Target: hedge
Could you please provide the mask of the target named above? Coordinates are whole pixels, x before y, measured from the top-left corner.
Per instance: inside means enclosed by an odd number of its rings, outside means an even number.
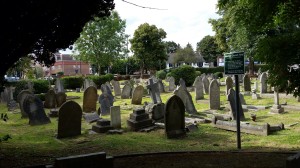
[[[175,84],[178,85],[179,83],[180,78],[182,78],[185,82],[186,86],[191,86],[193,83],[196,77],[197,73],[196,74],[196,69],[188,65],[185,65],[181,66],[175,69],[173,69],[166,75],[169,76],[173,76],[175,79]]]
[[[65,90],[66,89],[71,89],[75,90],[77,88],[81,88],[83,84],[84,80],[83,77],[79,76],[67,76],[69,77],[64,77],[61,79],[63,82]]]

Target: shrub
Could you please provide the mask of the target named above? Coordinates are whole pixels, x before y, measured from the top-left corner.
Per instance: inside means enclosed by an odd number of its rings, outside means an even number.
[[[223,78],[223,73],[221,72],[217,72],[213,74],[219,78]]]
[[[196,77],[199,76],[201,76],[201,72],[199,71],[194,72],[196,73]]]
[[[178,85],[179,83],[180,78],[181,78],[185,81],[186,85],[187,86],[191,86],[193,83],[196,77],[196,72],[195,68],[192,67],[188,65],[184,65],[170,71],[169,76],[173,76],[175,79],[175,84]]]
[[[163,70],[158,71],[156,73],[156,77],[162,80],[164,80],[166,77],[166,72]]]
[[[43,93],[39,93],[41,94],[35,94],[35,96],[36,96],[42,100],[43,101],[45,101],[45,95],[47,94]]]
[[[210,68],[196,68],[196,71],[200,71],[203,75],[203,73],[208,74],[213,74],[217,72],[224,72],[224,67],[212,67]]]
[[[84,79],[82,78],[84,77],[78,76],[71,76],[69,77],[63,77],[62,80],[64,84],[64,88],[68,89],[72,89],[81,88],[83,84]]]
[[[105,74],[107,75],[95,76],[96,75],[91,76],[87,76],[87,78],[91,80],[96,84],[99,89],[101,85],[106,83],[107,82],[111,81],[113,78],[114,80],[114,78],[113,74]]]
[[[47,93],[49,89],[49,82],[46,80],[41,79],[39,80],[32,80],[34,87],[33,85],[34,91],[34,93],[37,94],[43,93]]]

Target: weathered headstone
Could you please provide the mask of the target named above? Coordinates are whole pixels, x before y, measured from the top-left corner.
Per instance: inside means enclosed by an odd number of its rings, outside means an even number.
[[[195,90],[195,95],[196,93],[195,97],[195,100],[199,100],[204,99],[203,90],[203,85],[202,78],[199,76],[197,76],[195,80],[193,86],[194,84]]]
[[[17,99],[18,104],[19,102],[19,106],[21,111],[21,115],[22,117],[20,118],[27,118],[28,116],[26,112],[25,113],[23,104],[25,99],[27,95],[34,94],[28,90],[23,90],[18,94]]]
[[[111,105],[112,106],[113,106],[113,102],[114,102],[113,98],[110,94],[104,93],[102,93],[99,98],[99,101],[101,109],[101,116],[108,115],[109,115]]]
[[[15,90],[15,87],[10,86],[8,89],[9,93],[9,99],[7,103],[8,111],[12,111],[16,109],[18,105],[17,104],[17,103],[14,99],[13,95]]]
[[[209,101],[210,109],[216,109],[214,110],[220,109],[220,88],[218,83],[216,79],[212,80],[209,86]]]
[[[34,93],[34,85],[32,81],[27,81],[27,86],[26,84],[27,90],[28,90],[33,93]]]
[[[265,93],[267,93],[267,73],[265,72],[263,72],[260,77],[260,94]]]
[[[145,113],[145,109],[141,108],[137,109],[136,109],[130,114],[130,118],[127,121],[127,126],[128,126],[130,130],[135,131],[139,131],[140,129],[148,127],[153,126],[152,120],[149,118],[149,114]]]
[[[25,113],[27,113],[27,114],[29,118],[29,124],[32,125],[39,125],[46,124],[50,123],[50,119],[46,116],[43,106],[43,102],[36,96],[31,94],[29,94],[25,97],[24,101],[23,106]]]
[[[56,93],[61,92],[65,92],[63,82],[63,81],[59,79],[61,78],[57,78],[55,82],[55,89]]]
[[[209,81],[206,76],[202,78],[203,84],[204,93],[207,94],[209,94]]]
[[[125,84],[122,90],[121,99],[129,99],[131,95],[132,89],[130,84],[128,83],[126,84]]]
[[[161,79],[160,78],[157,82],[158,84],[158,88],[160,93],[164,93],[165,91],[165,87]]]
[[[146,105],[145,108],[146,113],[150,114],[152,120],[156,121],[160,121],[164,119],[164,115],[165,105],[164,103],[160,103],[152,104],[154,103],[150,103]]]
[[[239,92],[240,104],[242,105],[246,105],[246,100],[245,102],[244,95],[240,93]]]
[[[61,107],[62,104],[66,102],[67,95],[65,94],[67,93],[62,92],[58,92],[56,95],[56,99],[57,107]]]
[[[229,75],[228,77],[226,77],[225,81],[226,85],[226,89],[225,90],[227,96],[229,94],[228,90],[229,92],[229,89],[233,88],[233,81],[231,77]]]
[[[187,90],[185,83],[183,79],[180,79],[180,85],[174,92],[174,94],[181,98],[182,102],[183,101],[186,111],[190,114],[194,114],[198,111],[195,108],[192,98],[192,97],[188,91]]]
[[[134,88],[132,96],[131,104],[140,105],[142,103],[142,99],[144,91],[144,87],[141,85],[137,86],[136,88]]]
[[[176,138],[181,137],[186,135],[185,126],[185,109],[184,104],[181,98],[175,95],[173,95],[168,99],[166,103],[165,114],[165,132],[167,136],[167,138]]]
[[[114,102],[114,97],[112,93],[111,88],[109,85],[111,85],[107,82],[105,82],[109,84],[102,84],[101,87],[101,92],[109,95],[112,99]]]
[[[114,94],[116,96],[121,96],[121,92],[120,85],[119,81],[112,80],[111,82],[113,86]]]
[[[92,112],[94,113],[87,113],[83,114],[83,118],[84,118],[86,122],[90,123],[95,122],[100,119],[99,114],[98,116],[97,112]]]
[[[97,89],[93,86],[88,87],[84,92],[83,101],[83,112],[92,112],[96,111],[96,105],[98,96],[97,93]]]
[[[235,121],[236,119],[236,106],[235,91],[232,89],[229,90],[229,95],[228,93],[227,98],[229,102],[231,114],[231,116]],[[245,118],[241,103],[239,104],[240,120],[245,120]]]
[[[55,108],[57,107],[56,96],[56,95],[53,89],[52,89],[48,90],[48,91],[45,96],[44,108]]]
[[[282,113],[284,112],[284,108],[280,106],[282,105],[279,104],[279,97],[278,88],[276,87],[274,87],[274,105],[272,107],[270,112],[273,113]]]
[[[121,119],[120,106],[111,106],[110,109],[111,125],[112,127],[117,129],[121,128]]]
[[[169,86],[168,87],[169,91],[174,91],[176,88],[175,82],[175,78],[171,76],[171,77],[168,78]]]
[[[68,101],[64,103],[59,110],[58,127],[57,139],[58,138],[64,138],[69,137],[76,136],[81,134],[81,124],[82,114],[82,110],[79,104],[73,101]]]
[[[249,74],[245,74],[243,78],[243,82],[244,92],[250,93],[251,91],[251,82]]]
[[[162,101],[160,95],[159,89],[158,87],[158,83],[154,83],[154,81],[151,77],[148,81],[147,89],[149,89],[150,94],[152,101],[154,104],[159,103],[163,102]]]

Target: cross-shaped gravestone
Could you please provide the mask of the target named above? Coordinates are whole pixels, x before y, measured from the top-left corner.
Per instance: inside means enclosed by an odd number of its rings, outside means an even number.
[[[149,80],[149,84],[147,85],[147,89],[151,90],[150,91],[151,98],[154,104],[159,103],[157,102],[161,103],[162,102],[160,97],[160,93],[158,87],[158,83],[154,83],[153,79],[151,77]]]

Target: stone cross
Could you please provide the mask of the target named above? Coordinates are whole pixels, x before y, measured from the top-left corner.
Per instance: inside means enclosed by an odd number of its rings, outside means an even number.
[[[162,102],[160,96],[160,94],[158,88],[158,83],[154,83],[153,79],[151,77],[149,80],[149,84],[147,85],[147,89],[151,90],[150,91],[151,98],[154,104],[159,103],[157,102],[161,103]]]

